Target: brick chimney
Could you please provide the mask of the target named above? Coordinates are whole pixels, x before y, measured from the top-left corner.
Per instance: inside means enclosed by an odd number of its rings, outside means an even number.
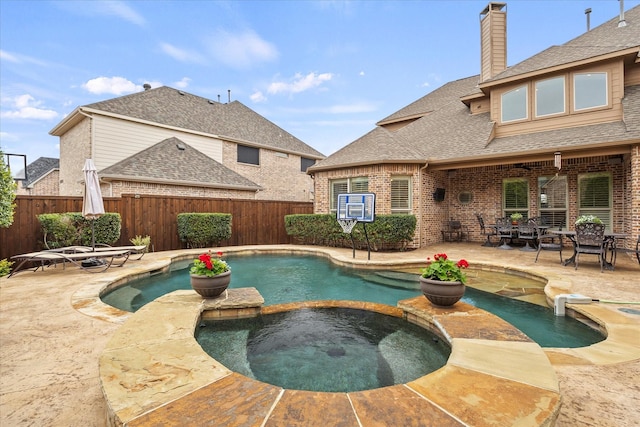
[[[481,42],[481,82],[488,80],[506,69],[507,65],[506,26],[506,10],[502,10],[506,7],[506,3],[500,2],[490,2],[480,14]]]

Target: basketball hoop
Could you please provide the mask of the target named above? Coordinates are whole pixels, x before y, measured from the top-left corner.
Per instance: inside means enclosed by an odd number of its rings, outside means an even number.
[[[356,219],[339,219],[337,220],[341,227],[344,233],[349,234],[353,231],[352,230],[357,223],[359,221]]]

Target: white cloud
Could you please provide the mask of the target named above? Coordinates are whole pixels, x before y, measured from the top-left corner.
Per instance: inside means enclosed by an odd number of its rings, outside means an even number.
[[[28,63],[37,65],[42,66],[47,66],[48,64],[43,61],[27,56],[19,54],[13,53],[8,52],[4,50],[0,50],[0,60],[21,64],[24,63]]]
[[[142,91],[142,86],[134,84],[134,83],[122,77],[97,77],[99,78],[92,79],[82,85],[82,87],[92,94],[102,94],[106,93],[108,94],[119,95]]]
[[[143,26],[146,22],[145,18],[124,2],[120,1],[105,1],[100,3],[102,3],[103,7],[101,7],[107,14],[114,15],[121,18],[126,20],[136,25]]]
[[[174,85],[179,88],[183,89],[187,88],[191,80],[191,79],[187,77],[183,77],[180,81],[174,82]]]
[[[258,63],[272,61],[278,57],[278,51],[274,45],[264,40],[254,32],[250,30],[240,34],[233,34],[223,30],[219,30],[214,36],[207,41],[210,51],[218,61],[228,66],[235,68],[246,68]]]
[[[258,103],[266,102],[268,100],[267,99],[263,94],[261,91],[258,91],[256,92],[250,96],[250,98],[253,102]]]
[[[196,52],[191,50],[187,50],[181,49],[172,45],[168,43],[161,43],[160,47],[162,51],[171,57],[181,62],[201,63],[204,62],[203,56]]]
[[[3,50],[0,50],[0,58],[1,60],[5,60],[10,62],[19,63],[20,61],[17,56]]]
[[[360,71],[359,75],[362,76],[366,75],[365,74],[365,72],[364,71]]]
[[[334,75],[330,73],[317,74],[312,72],[304,76],[298,73],[293,78],[291,82],[274,82],[270,84],[267,90],[269,94],[288,93],[298,93],[317,87],[330,80]]]
[[[1,117],[11,119],[24,119],[49,120],[57,117],[58,113],[53,110],[42,108],[40,108],[42,101],[36,101],[30,94],[25,94],[9,99],[12,105],[12,109],[8,111],[3,111],[0,115]]]

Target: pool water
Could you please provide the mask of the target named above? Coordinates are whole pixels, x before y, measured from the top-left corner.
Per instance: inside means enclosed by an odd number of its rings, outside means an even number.
[[[196,339],[207,353],[228,368],[245,376],[288,389],[330,392],[350,392],[371,389],[409,382],[434,371],[445,365],[451,349],[434,334],[403,319],[364,310],[344,308],[306,308],[246,319],[210,320],[203,322],[197,330]]]
[[[262,254],[246,256],[231,256],[225,257],[231,266],[232,276],[230,288],[255,287],[264,298],[266,305],[309,300],[355,300],[380,303],[396,306],[398,301],[421,295],[417,283],[417,274],[407,281],[407,273],[395,272],[377,272],[340,267],[321,257]],[[467,286],[463,301],[497,315],[518,328],[541,346],[570,348],[587,346],[603,340],[604,336],[597,331],[570,317],[555,316],[552,309],[480,290]],[[145,304],[167,293],[180,289],[191,289],[188,270],[184,269],[131,282],[103,296],[102,300],[108,304],[126,311],[135,311]],[[514,282],[527,280],[504,273],[504,282],[509,282],[514,289]],[[478,282],[483,281],[483,271],[474,271],[471,281]],[[489,273],[491,280],[496,281],[496,273]]]

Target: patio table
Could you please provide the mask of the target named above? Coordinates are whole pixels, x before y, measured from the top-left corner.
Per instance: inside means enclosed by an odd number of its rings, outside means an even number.
[[[613,271],[615,267],[617,240],[624,239],[629,236],[624,233],[604,232],[605,250],[603,257],[604,268]],[[548,230],[548,232],[568,237],[571,242],[572,242],[574,251],[571,257],[564,260],[563,264],[566,266],[570,264],[575,264],[575,260],[577,253],[577,249],[576,232],[569,230]]]

